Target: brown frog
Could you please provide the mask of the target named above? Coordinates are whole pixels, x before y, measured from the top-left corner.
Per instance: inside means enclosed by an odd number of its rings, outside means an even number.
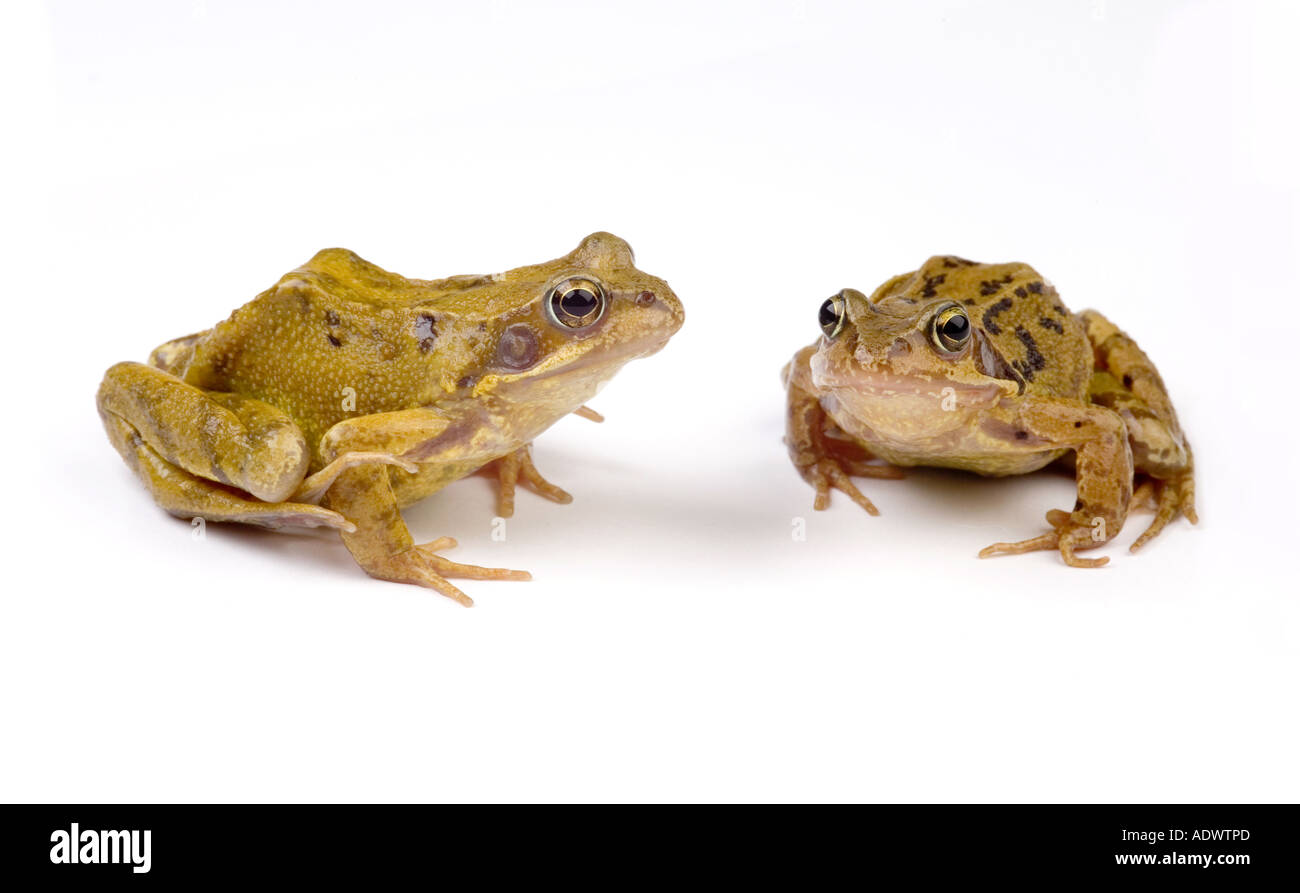
[[[788,395],[787,446],[798,471],[816,490],[815,509],[826,508],[831,488],[841,490],[872,515],[878,512],[850,477],[898,478],[903,466],[940,466],[997,477],[1032,472],[1058,460],[1073,464],[1079,498],[1071,511],[1049,511],[1050,532],[1019,542],[992,544],[979,556],[1056,549],[1071,567],[1097,567],[1108,560],[1078,557],[1077,552],[1104,544],[1118,534],[1129,512],[1138,505],[1154,507],[1155,519],[1130,547],[1136,551],[1181,514],[1195,524],[1193,458],[1164,385],[1154,365],[1132,339],[1096,311],[1069,312],[1050,283],[1024,263],[983,264],[951,256],[937,256],[916,271],[891,278],[869,296],[848,288],[822,303],[819,314],[823,336],[796,354],[783,373]]]
[[[344,249],[326,249],[209,330],[163,344],[145,364],[125,362],[108,369],[98,393],[99,412],[111,441],[163,508],[175,515],[282,528],[322,526],[337,529],[361,568],[381,579],[427,586],[468,606],[472,601],[446,578],[529,579],[525,572],[458,564],[436,554],[456,544],[450,537],[416,545],[398,510],[473,472],[486,471],[500,478],[499,514],[511,515],[518,482],[555,501],[568,502],[568,494],[543,479],[530,460],[529,443],[558,419],[573,412],[599,420],[584,404],[628,361],[658,352],[683,323],[683,307],[665,281],[636,269],[629,244],[609,233],[594,233],[563,258],[494,275],[470,275],[427,281],[392,274]]]

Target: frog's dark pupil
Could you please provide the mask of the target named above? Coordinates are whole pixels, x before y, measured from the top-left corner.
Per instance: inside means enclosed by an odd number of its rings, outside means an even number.
[[[564,313],[570,316],[579,318],[587,316],[596,309],[598,300],[596,295],[592,291],[579,287],[570,289],[560,297],[560,306]]]
[[[959,313],[953,315],[944,321],[942,325],[942,333],[944,337],[954,342],[962,342],[966,337],[969,330],[969,321],[965,315]]]
[[[838,325],[839,319],[839,310],[834,298],[825,301],[819,311],[819,324],[823,331],[829,334]]]

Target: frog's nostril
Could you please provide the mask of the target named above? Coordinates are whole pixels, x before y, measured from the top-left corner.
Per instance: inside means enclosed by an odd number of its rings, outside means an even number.
[[[639,293],[634,302],[639,306],[645,307],[653,304],[656,298],[653,292],[647,290]]]
[[[887,353],[887,359],[895,359],[901,357],[906,356],[912,352],[912,347],[909,341],[903,338],[897,338],[890,347]]]

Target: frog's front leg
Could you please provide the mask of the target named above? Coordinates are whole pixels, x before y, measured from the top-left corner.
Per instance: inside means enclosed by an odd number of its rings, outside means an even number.
[[[1166,388],[1153,363],[1131,338],[1097,311],[1085,311],[1081,316],[1088,337],[1093,346],[1097,369],[1089,388],[1091,401],[1117,411],[1126,422],[1136,472],[1147,475],[1134,500],[1135,505],[1153,505],[1156,518],[1129,548],[1133,552],[1153,538],[1181,513],[1192,523],[1196,523],[1193,455],[1179,424]]]
[[[472,599],[448,581],[448,577],[503,580],[531,580],[528,572],[461,564],[444,558],[435,553],[455,546],[457,541],[447,536],[425,544],[416,544],[401,516],[387,467],[368,464],[344,469],[328,485],[324,496],[327,505],[348,519],[356,529],[342,532],[343,541],[359,565],[370,575],[380,579],[425,586],[470,607]],[[343,455],[386,449],[404,461],[435,462],[445,450],[461,460],[476,447],[457,438],[450,420],[432,409],[415,409],[349,419],[334,426],[322,438],[321,455],[328,463]]]
[[[1072,512],[1051,510],[1046,517],[1054,529],[1049,533],[1020,542],[992,544],[979,553],[981,558],[1002,554],[1016,554],[1045,549],[1058,549],[1066,564],[1076,567],[1100,567],[1108,562],[1108,558],[1086,559],[1076,556],[1077,551],[1100,546],[1114,537],[1123,526],[1133,494],[1133,460],[1124,422],[1118,414],[1106,408],[1051,398],[1032,398],[1027,400],[1014,420],[1016,444],[1027,450],[1074,449],[1078,499]]]
[[[274,407],[253,399],[199,389],[160,369],[127,361],[107,370],[97,395],[99,413],[111,442],[165,510],[180,517],[239,522],[274,528],[324,526],[342,529],[351,526],[339,513],[289,498],[302,479],[310,459],[303,436],[294,421]]]
[[[532,460],[531,443],[488,463],[478,472],[487,476],[496,478],[498,483],[497,504],[497,515],[507,519],[514,515],[516,487],[520,483],[533,492],[556,503],[569,504],[573,498],[568,492],[546,480],[536,468]]]
[[[534,465],[531,453],[532,444],[528,443],[511,453],[487,463],[477,473],[496,478],[498,483],[497,504],[497,515],[504,518],[513,517],[517,485],[522,482],[527,489],[547,499],[560,504],[570,504],[573,498],[571,494],[546,480]],[[584,405],[575,410],[573,414],[596,423],[604,422],[604,416]]]
[[[828,507],[832,488],[842,491],[871,515],[880,514],[873,503],[858,490],[849,475],[896,480],[903,477],[902,469],[892,466],[873,463],[871,454],[858,444],[843,436],[832,436],[840,432],[811,390],[808,362],[816,347],[810,346],[798,352],[782,372],[787,388],[787,420],[785,441],[792,461],[799,473],[815,490],[814,510],[823,510]]]

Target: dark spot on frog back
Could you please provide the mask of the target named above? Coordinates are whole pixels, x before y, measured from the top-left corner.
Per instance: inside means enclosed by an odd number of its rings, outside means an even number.
[[[941,273],[931,276],[924,277],[923,287],[921,293],[921,297],[926,298],[934,298],[937,294],[937,287],[945,282],[946,278],[946,274]]]
[[[1008,310],[1014,305],[1011,297],[1004,297],[986,308],[982,316],[982,323],[985,330],[991,334],[996,335],[1001,334],[1002,328],[994,321],[997,315]]]
[[[414,325],[414,333],[421,353],[427,353],[435,347],[438,334],[435,315],[428,313],[422,313],[416,317]]]
[[[1028,381],[1034,381],[1034,373],[1046,367],[1046,359],[1039,349],[1031,333],[1022,326],[1016,325],[1015,334],[1025,348],[1026,355],[1023,360],[1016,360],[1013,364],[1018,372]]]
[[[980,286],[980,292],[981,296],[991,296],[997,294],[1004,285],[1010,284],[1013,280],[1012,274],[1008,273],[1001,278],[981,281]]]
[[[977,341],[978,349],[975,355],[976,364],[982,374],[994,378],[1016,382],[1018,394],[1023,394],[1025,390],[1025,380],[1005,359],[990,341],[981,334],[977,333]]]

